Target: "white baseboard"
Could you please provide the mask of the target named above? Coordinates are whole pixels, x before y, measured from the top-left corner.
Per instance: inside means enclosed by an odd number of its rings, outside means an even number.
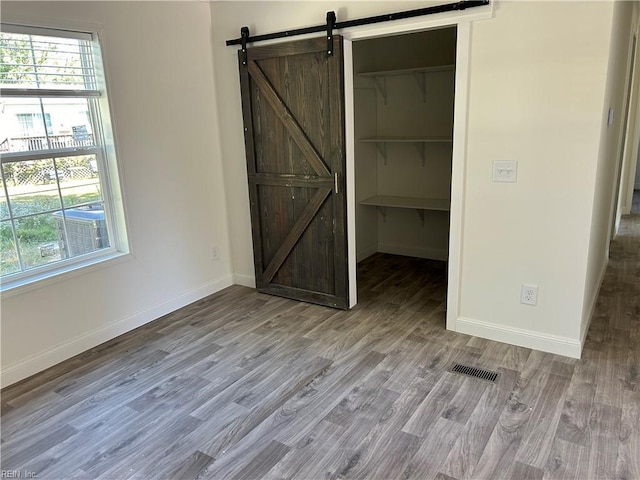
[[[251,288],[256,288],[255,276],[251,275],[235,274],[234,272],[233,277],[233,284],[245,286]]]
[[[233,284],[231,275],[226,275],[218,279],[193,290],[182,294],[100,328],[81,335],[30,357],[15,364],[7,366],[0,371],[0,386],[3,388],[48,368],[125,333],[130,331],[187,305],[219,291]]]
[[[599,275],[598,282],[598,286],[594,293],[594,295],[590,302],[588,309],[585,310],[586,314],[583,317],[582,321],[582,325],[580,335],[581,345],[583,346],[585,342],[595,310],[600,292],[604,279],[608,265],[608,254],[604,260]]]
[[[362,249],[357,253],[357,263],[361,262],[362,261],[376,253],[378,251],[377,244],[373,244]]]
[[[378,243],[378,251],[385,253],[408,256],[445,261],[448,259],[448,253],[446,249],[439,249],[424,247],[418,247],[399,244],[392,244]]]
[[[462,317],[458,317],[456,321],[456,331],[462,333],[492,340],[574,358],[580,358],[582,347],[582,343],[576,339],[540,333],[523,329],[513,328],[469,318]]]

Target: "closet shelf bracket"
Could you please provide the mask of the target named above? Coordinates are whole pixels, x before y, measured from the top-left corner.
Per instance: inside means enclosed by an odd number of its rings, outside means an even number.
[[[377,206],[377,209],[378,211],[382,217],[384,223],[386,223],[386,208],[382,206]]]
[[[387,163],[387,146],[385,142],[376,142],[376,147],[378,151],[382,157],[384,161],[384,164],[386,167]]]
[[[377,76],[375,77],[374,78],[374,83],[377,90],[380,94],[382,98],[383,102],[383,103],[386,107],[387,101],[387,91],[386,78]]]
[[[426,72],[422,71],[417,71],[419,72],[414,72],[414,77],[416,80],[419,89],[422,94],[422,99],[423,103],[426,102]]]

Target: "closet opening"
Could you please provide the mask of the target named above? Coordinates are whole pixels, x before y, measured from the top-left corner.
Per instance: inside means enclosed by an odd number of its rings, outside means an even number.
[[[353,69],[354,168],[355,190],[355,247],[358,303],[367,302],[368,298],[384,296],[388,302],[436,313],[441,326],[445,328],[445,320],[449,250],[455,91],[457,26],[451,26],[421,32],[352,41]]]

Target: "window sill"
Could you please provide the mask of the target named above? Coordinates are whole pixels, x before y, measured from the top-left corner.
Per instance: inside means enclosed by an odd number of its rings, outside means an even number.
[[[3,299],[23,294],[33,290],[45,287],[74,277],[80,275],[116,265],[134,258],[130,253],[124,253],[115,251],[99,256],[95,256],[84,261],[63,267],[59,269],[31,276],[32,277],[11,281],[3,281],[0,285],[0,292]]]

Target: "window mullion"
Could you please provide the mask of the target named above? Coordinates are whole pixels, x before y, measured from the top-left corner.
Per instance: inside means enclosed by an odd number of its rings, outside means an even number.
[[[25,270],[23,262],[17,235],[13,211],[9,195],[8,196],[7,184],[5,176],[4,168],[0,168],[0,174],[4,187],[4,193],[7,204],[7,207],[9,215],[9,220],[11,224],[11,228],[14,246],[18,261],[19,271],[22,272]]]
[[[87,98],[100,97],[103,93],[99,90],[89,90],[67,89],[46,89],[24,88],[0,88],[0,96],[5,97],[30,97],[45,98],[50,97],[54,98],[58,97],[81,98]]]
[[[106,164],[106,153],[102,149],[96,156],[98,175],[99,176],[102,189],[101,199],[105,216],[105,222],[110,245],[113,246],[116,244],[118,236],[117,231],[117,225],[113,216],[113,207],[112,196],[103,194],[106,191],[111,191],[112,187],[108,166]]]
[[[47,144],[48,149],[51,149],[51,144],[48,129],[46,123],[46,114],[45,112],[43,102],[41,97],[39,100],[39,104],[42,117],[41,119],[44,127],[45,136]]]
[[[14,217],[15,220],[20,220],[22,219],[35,217],[41,215],[53,213],[61,211],[61,208],[54,208],[56,209],[52,209],[40,211],[28,214],[17,216]]]
[[[69,244],[69,238],[67,230],[66,212],[63,197],[61,190],[58,172],[57,162],[57,158],[53,158],[53,162],[57,189],[60,202],[62,217],[62,222],[64,234],[65,250],[68,259],[70,257]]]
[[[35,151],[13,152],[3,154],[1,160],[2,164],[11,163],[16,163],[28,161],[40,160],[55,157],[89,155],[94,155],[102,149],[97,145],[92,147],[80,148],[68,148],[54,149]]]
[[[92,129],[93,139],[93,143],[100,148],[103,148],[104,143],[101,134],[102,130],[102,126],[100,120],[99,107],[97,104],[97,99],[88,99],[87,103],[89,116],[89,121],[91,125]]]
[[[3,167],[1,168],[0,169],[0,173],[4,187],[4,193],[7,204],[7,207],[10,219],[13,220],[14,216],[13,214],[12,207],[10,199],[8,192],[7,184],[5,176],[4,167]]]
[[[15,219],[11,217],[12,233],[14,241],[14,247],[17,255],[18,263],[21,272],[25,271],[25,266],[23,262],[20,245],[18,241],[17,230],[15,224]]]

